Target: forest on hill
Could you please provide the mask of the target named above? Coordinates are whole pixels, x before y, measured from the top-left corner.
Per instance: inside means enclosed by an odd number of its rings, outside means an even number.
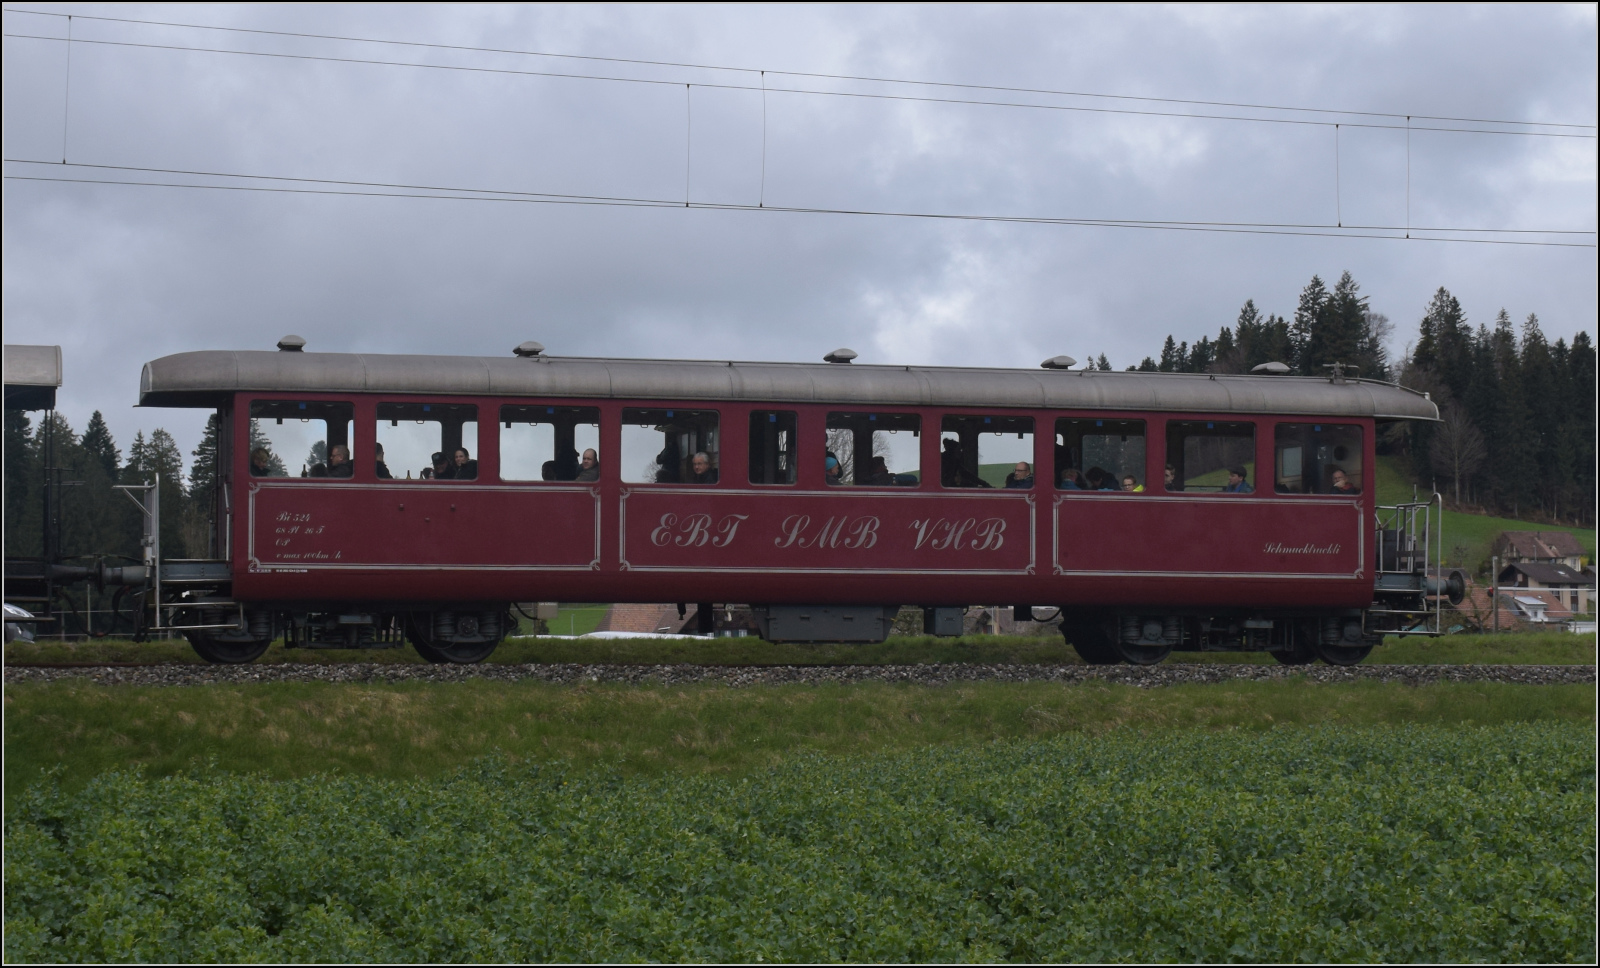
[[[1315,275],[1303,289],[1292,318],[1263,314],[1247,299],[1232,326],[1223,325],[1215,339],[1203,335],[1191,344],[1168,335],[1158,356],[1148,356],[1127,370],[1181,372],[1244,373],[1265,362],[1283,362],[1300,375],[1324,375],[1335,362],[1363,377],[1385,380],[1429,393],[1442,412],[1440,424],[1395,424],[1377,441],[1379,453],[1399,457],[1413,480],[1427,488],[1434,485],[1458,508],[1524,520],[1593,527],[1596,507],[1596,354],[1592,338],[1584,331],[1549,342],[1532,312],[1519,324],[1501,307],[1491,323],[1473,326],[1456,297],[1441,286],[1426,306],[1405,353],[1396,361],[1385,350],[1394,326],[1385,315],[1372,311],[1350,272],[1344,272],[1331,290]],[[1107,371],[1112,364],[1102,353],[1093,365]]]

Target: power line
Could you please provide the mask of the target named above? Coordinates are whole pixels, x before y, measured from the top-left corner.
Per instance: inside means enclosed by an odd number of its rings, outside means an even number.
[[[1333,127],[1337,122],[1299,118],[1273,118],[1239,115],[1030,103],[1026,102],[863,92],[835,91],[796,87],[777,87],[721,82],[698,82],[698,86],[717,89],[876,100],[1010,108],[1030,110],[1229,121],[1323,127]],[[433,64],[326,55],[252,51],[173,44],[77,38],[70,43],[113,47],[207,53],[260,58],[411,68],[416,69],[534,77],[561,78],[644,85],[676,87],[681,81],[566,72]],[[1413,125],[1408,130],[1507,136],[1595,140],[1598,135],[1542,131],[1521,131]],[[1380,130],[1407,130],[1405,124],[1384,124],[1369,122],[1338,122],[1346,126]],[[64,42],[63,38],[6,31],[3,37]],[[1476,122],[1534,124],[1538,122]]]
[[[720,211],[774,212],[794,214],[847,215],[930,220],[1145,229],[1152,230],[1403,240],[1407,237],[1391,233],[1403,231],[1399,226],[1332,226],[1314,223],[1269,223],[1138,220],[921,212],[881,209],[854,209],[805,206],[768,206],[733,203],[688,202],[664,198],[562,194],[272,176],[114,166],[70,164],[68,168],[90,168],[176,175],[247,179],[331,186],[316,188],[293,187],[286,185],[225,185],[5,174],[5,180],[23,181],[316,195],[654,208],[689,208]],[[1560,242],[1515,239],[1423,238],[1412,235],[1412,240],[1553,247],[1597,248],[1594,243]],[[1584,230],[1533,230],[1412,228],[1416,231],[1496,234],[1594,235]],[[18,159],[5,159],[9,163],[45,164],[58,169],[58,164]]]
[[[806,72],[632,58],[574,54],[337,35],[102,16],[74,15],[5,7],[6,12],[60,17],[75,16],[88,20],[213,31],[483,53],[490,53],[686,69],[778,74],[785,76],[1032,94],[1203,106],[1392,118],[1420,119],[1462,123],[1509,124],[1594,130],[1597,125],[1428,115],[1286,106],[1212,100],[1168,98],[995,85],[814,72]]]

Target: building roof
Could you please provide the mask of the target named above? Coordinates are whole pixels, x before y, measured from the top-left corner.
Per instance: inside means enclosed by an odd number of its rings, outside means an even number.
[[[1519,590],[1514,596],[1502,595],[1502,599],[1510,598],[1510,602],[1516,610],[1530,616],[1541,616],[1548,621],[1564,621],[1574,614],[1552,595],[1535,591],[1527,592]]]
[[[1500,572],[1500,581],[1505,582],[1512,573],[1520,573],[1529,579],[1548,586],[1586,586],[1594,584],[1594,575],[1586,570],[1580,571],[1561,563],[1539,562],[1512,562]]]
[[[1564,531],[1506,531],[1495,541],[1495,553],[1504,557],[1535,559],[1553,559],[1580,556],[1585,554],[1584,548],[1572,533]]]
[[[1212,413],[1302,414],[1319,417],[1438,420],[1438,408],[1425,394],[1380,381],[1261,375],[1219,375],[1078,370],[895,366],[857,364],[621,359],[535,356],[480,357],[319,353],[280,351],[196,351],[164,357],[144,365],[139,403],[145,406],[214,407],[236,392],[372,393],[671,400],[736,400],[853,405],[1094,409]]]

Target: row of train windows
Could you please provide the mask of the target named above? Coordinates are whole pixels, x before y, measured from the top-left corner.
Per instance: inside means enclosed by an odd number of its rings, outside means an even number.
[[[1033,417],[952,414],[941,417],[938,478],[944,488],[1029,488],[1039,484],[1063,490],[1252,493],[1258,488],[1253,422],[1168,421],[1161,481],[1146,481],[1146,426],[1144,420],[1056,419],[1051,467],[1036,468]],[[600,452],[599,408],[504,404],[499,411],[499,481],[593,482],[615,475],[629,483],[717,484],[722,478],[719,413],[712,409],[624,408],[620,456],[613,462]],[[793,485],[800,460],[817,460],[829,485],[863,487],[916,487],[922,482],[920,414],[829,412],[825,440],[801,445],[794,411],[757,411],[749,414],[747,479],[753,485]],[[370,459],[378,478],[398,480],[477,480],[478,407],[466,404],[380,403],[377,410],[376,449]],[[359,455],[352,453],[353,406],[347,403],[256,401],[250,407],[250,472],[257,477],[353,477]],[[1362,479],[1361,427],[1350,425],[1279,422],[1276,426],[1272,487],[1278,493],[1323,494],[1357,493]]]

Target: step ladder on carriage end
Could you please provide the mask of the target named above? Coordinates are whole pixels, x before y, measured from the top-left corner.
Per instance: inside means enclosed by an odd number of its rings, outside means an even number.
[[[1445,605],[1456,606],[1464,599],[1466,575],[1461,569],[1446,570],[1443,565],[1443,496],[1435,491],[1429,499],[1375,507],[1375,584],[1373,605],[1367,611],[1367,632],[1379,634],[1435,636],[1445,634]]]

